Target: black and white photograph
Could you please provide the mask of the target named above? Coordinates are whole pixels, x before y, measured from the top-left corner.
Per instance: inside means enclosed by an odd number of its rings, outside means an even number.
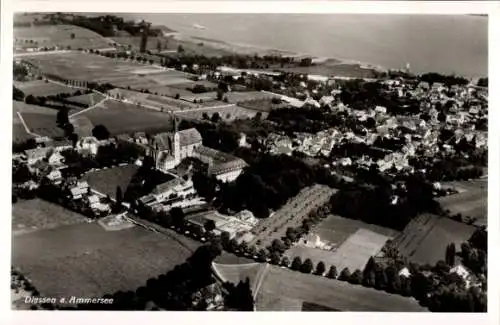
[[[136,12],[60,12],[17,11],[12,13],[12,100],[5,98],[4,110],[12,102],[11,203],[10,303],[12,311],[272,311],[450,313],[488,313],[488,59],[488,14],[224,13],[141,12],[139,2]]]

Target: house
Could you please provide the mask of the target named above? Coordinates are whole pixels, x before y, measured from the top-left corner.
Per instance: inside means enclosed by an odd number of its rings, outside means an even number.
[[[77,141],[76,148],[76,149],[79,153],[86,152],[90,153],[90,154],[95,156],[97,153],[98,149],[101,144],[101,142],[94,137],[83,137]]]
[[[49,145],[53,147],[55,150],[55,151],[59,152],[73,148],[72,141],[65,139],[63,140],[55,140],[49,143]]]
[[[62,182],[62,175],[60,171],[61,170],[52,170],[46,177],[53,182],[53,183],[58,184]]]
[[[48,160],[48,163],[53,166],[62,166],[65,158],[61,155],[60,151],[55,151],[49,156]]]
[[[53,151],[53,147],[39,147],[41,148],[37,148],[25,150],[25,154],[27,158],[27,164],[30,165],[34,164],[38,161],[40,161],[48,157],[49,154]]]
[[[88,193],[89,187],[88,183],[85,181],[79,181],[73,186],[75,187],[70,188],[70,192],[73,199],[80,199],[84,196],[82,195]]]
[[[154,196],[157,201],[162,201],[169,198],[170,196],[174,195],[177,197],[182,197],[191,194],[195,194],[196,192],[193,186],[193,182],[190,180],[186,180],[186,181],[181,178],[175,178],[159,185],[157,185],[150,195]]]

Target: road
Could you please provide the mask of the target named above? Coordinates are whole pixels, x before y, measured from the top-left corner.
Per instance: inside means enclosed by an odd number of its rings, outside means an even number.
[[[36,137],[41,137],[41,135],[39,135],[30,131],[21,114],[19,113],[21,112],[17,112],[17,114],[23,125],[27,133]]]

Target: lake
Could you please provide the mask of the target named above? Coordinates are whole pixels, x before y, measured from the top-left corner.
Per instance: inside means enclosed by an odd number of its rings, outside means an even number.
[[[267,47],[308,54],[321,57],[330,57],[364,62],[389,68],[403,68],[409,62],[414,73],[436,72],[474,77],[487,75],[488,65],[488,18],[468,15],[423,15],[357,14],[121,14],[126,18],[142,18],[155,24],[162,24],[182,33],[194,36],[217,39],[229,42]]]

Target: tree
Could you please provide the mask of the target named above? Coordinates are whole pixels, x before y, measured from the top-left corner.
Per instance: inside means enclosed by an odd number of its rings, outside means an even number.
[[[75,39],[75,33],[71,33],[70,37],[71,39]]]
[[[257,260],[260,262],[265,262],[267,259],[267,253],[265,249],[262,248],[258,251],[257,256]]]
[[[106,127],[104,125],[100,124],[94,127],[91,134],[99,140],[103,140],[108,139],[110,134]]]
[[[184,49],[182,45],[179,45],[177,49],[177,52],[180,53],[184,53],[185,50]]]
[[[217,100],[222,100],[224,95],[224,92],[220,89],[218,89],[217,92],[217,97],[216,95]]]
[[[120,209],[123,201],[123,195],[122,190],[120,186],[117,186],[116,191],[116,203],[117,209]]]
[[[297,256],[297,257],[294,258],[291,265],[291,269],[298,271],[301,268],[302,264],[301,258]]]
[[[211,120],[212,122],[217,123],[219,122],[221,118],[220,119],[220,114],[218,112],[214,112],[211,118]]]
[[[303,273],[311,273],[314,267],[313,263],[312,262],[310,258],[306,259],[302,265],[301,264],[300,271]]]
[[[455,265],[455,260],[456,250],[455,245],[453,242],[446,247],[445,260],[448,265],[452,267]]]
[[[159,39],[157,42],[157,51],[160,52],[162,51],[162,45]]]
[[[204,229],[208,232],[213,232],[211,231],[215,230],[216,226],[215,222],[212,220],[206,220],[204,224]]]
[[[281,261],[281,266],[288,267],[290,266],[290,262],[287,256],[284,256]]]
[[[329,270],[327,274],[327,277],[331,279],[336,279],[338,274],[337,275],[337,270],[335,266],[333,265],[332,265]]]
[[[346,266],[341,272],[338,278],[339,280],[344,281],[348,281],[350,279],[351,275],[351,274],[348,268]]]
[[[203,120],[210,120],[210,117],[209,116],[205,111],[202,115]]]
[[[56,123],[59,125],[57,126],[63,127],[69,124],[68,109],[69,108],[63,107],[57,112],[56,119]],[[28,97],[25,99],[28,99],[29,95]]]
[[[315,274],[319,275],[323,275],[326,269],[325,265],[323,261],[320,261],[317,265],[316,267]]]
[[[23,92],[19,89],[14,86],[13,87],[13,100],[20,101],[24,101],[25,96],[24,92]]]
[[[249,277],[244,282],[240,281],[237,286],[232,285],[228,285],[229,289],[227,294],[224,300],[224,304],[227,308],[231,310],[246,311],[254,311],[254,303],[252,291],[251,292]]]
[[[274,251],[275,252],[272,252],[270,257],[271,263],[275,265],[279,265],[280,263],[281,257],[280,259],[280,254],[278,252]]]
[[[172,219],[172,222],[174,226],[180,228],[184,227],[185,223],[185,215],[183,210],[179,207],[175,207],[170,210],[170,214]]]
[[[362,274],[361,270],[358,269],[353,273],[352,273],[348,280],[351,284],[355,284],[358,285],[362,283],[363,279],[363,272]]]
[[[271,250],[280,253],[285,253],[283,252],[287,249],[286,248],[283,242],[279,239],[274,239],[271,245]]]

